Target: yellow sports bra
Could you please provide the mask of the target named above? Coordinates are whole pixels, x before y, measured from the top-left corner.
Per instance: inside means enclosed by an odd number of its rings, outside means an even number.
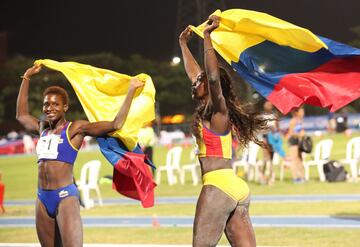
[[[217,157],[227,159],[232,159],[232,138],[231,131],[223,135],[215,133],[209,129],[201,123],[200,124],[199,130],[201,138],[196,138],[196,142],[198,147],[197,153],[199,157]]]

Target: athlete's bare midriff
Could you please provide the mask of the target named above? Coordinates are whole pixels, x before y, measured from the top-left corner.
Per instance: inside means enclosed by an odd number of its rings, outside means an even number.
[[[208,172],[221,169],[232,169],[231,163],[229,159],[220,158],[212,157],[203,157],[199,159],[201,168],[202,175],[206,174]]]
[[[72,183],[73,183],[73,165],[63,162],[56,161],[52,161],[46,160],[48,161],[43,161],[38,164],[38,188],[48,190],[53,190],[64,187]]]

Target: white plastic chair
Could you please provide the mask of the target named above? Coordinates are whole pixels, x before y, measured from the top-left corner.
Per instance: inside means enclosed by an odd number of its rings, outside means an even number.
[[[161,172],[165,171],[166,173],[167,171],[167,176],[169,185],[172,185],[177,183],[177,178],[174,173],[175,172],[179,173],[178,174],[180,180],[181,178],[181,171],[180,164],[182,151],[182,147],[178,146],[170,149],[167,153],[166,161],[166,165],[162,166],[160,166],[155,170],[157,170],[156,177],[156,183],[160,185],[161,179]]]
[[[81,169],[80,180],[76,181],[76,183],[80,192],[82,201],[83,201],[84,205],[85,208],[88,209],[94,206],[94,200],[90,198],[90,190],[95,190],[96,192],[99,205],[102,206],[103,204],[98,184],[100,167],[101,167],[101,162],[98,160],[91,160],[83,165]]]
[[[357,175],[358,177],[357,170],[357,165],[360,160],[360,137],[354,137],[347,142],[346,149],[346,158],[340,161],[341,164],[346,164],[350,165],[351,177],[354,182],[357,180]]]
[[[320,181],[323,182],[325,181],[325,175],[323,169],[323,165],[327,162],[329,161],[333,144],[333,141],[330,139],[325,139],[316,144],[314,154],[314,160],[304,161],[305,177],[306,180],[309,180],[309,174],[310,166],[314,166],[313,165],[317,166]]]
[[[248,161],[248,156],[249,150],[247,148],[243,148],[241,156],[241,159],[235,160],[233,161],[232,165],[234,173],[237,174],[238,170],[238,168],[243,167],[244,169],[245,174],[248,174],[248,164],[247,159]]]
[[[258,181],[259,177],[260,161],[257,160],[257,157],[260,146],[253,142],[249,143],[248,148],[244,148],[243,152],[242,157],[241,159],[233,162],[233,169],[236,175],[237,169],[237,167],[244,167],[245,172],[247,175],[247,180],[253,180]]]
[[[197,185],[198,184],[200,180],[200,176],[198,170],[200,166],[198,159],[196,158],[195,149],[192,149],[190,152],[190,157],[191,163],[189,164],[185,164],[181,166],[181,179],[180,179],[182,184],[185,184],[185,172],[188,171],[191,173],[192,177],[193,185]]]

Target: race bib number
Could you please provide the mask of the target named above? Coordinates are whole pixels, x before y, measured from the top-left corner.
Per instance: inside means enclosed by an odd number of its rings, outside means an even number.
[[[36,147],[36,151],[38,156],[38,159],[56,159],[58,156],[58,146],[60,138],[60,136],[51,134],[51,135],[44,136],[40,138],[38,142]]]

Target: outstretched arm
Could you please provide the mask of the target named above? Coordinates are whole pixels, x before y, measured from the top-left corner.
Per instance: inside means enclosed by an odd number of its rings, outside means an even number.
[[[229,128],[228,124],[223,124],[228,122],[228,110],[226,104],[225,99],[222,93],[218,60],[214,49],[212,43],[210,36],[211,32],[216,29],[219,25],[219,16],[211,16],[208,21],[204,30],[204,55],[205,69],[209,85],[209,89],[210,97],[214,112],[215,113],[213,117],[211,122],[211,126],[218,131],[223,132]]]
[[[142,87],[145,83],[136,78],[132,78],[130,82],[129,90],[123,103],[118,113],[113,121],[102,121],[91,123],[87,121],[76,121],[72,127],[71,134],[70,132],[71,139],[78,135],[83,136],[87,135],[92,136],[101,136],[113,131],[121,129],[127,117],[134,96],[137,88]]]
[[[182,56],[183,58],[185,70],[191,82],[195,82],[196,81],[198,76],[201,74],[202,70],[201,68],[193,56],[187,44],[191,37],[192,32],[190,28],[190,26],[189,26],[180,34],[179,39],[179,44],[182,52]]]
[[[26,71],[22,78],[23,78],[20,88],[17,100],[16,113],[16,119],[24,126],[26,130],[34,132],[35,131],[39,131],[39,120],[37,119],[33,116],[29,114],[28,103],[28,95],[30,79],[32,75],[36,74],[41,70],[41,66],[37,65],[34,65]]]

